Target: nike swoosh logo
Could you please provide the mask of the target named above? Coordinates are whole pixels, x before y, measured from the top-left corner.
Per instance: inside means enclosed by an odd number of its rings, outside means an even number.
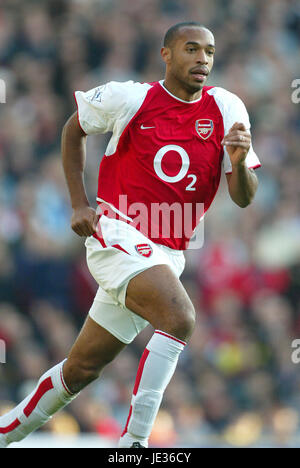
[[[141,130],[148,129],[155,128],[155,126],[150,126],[148,127],[147,125],[147,127],[142,124],[140,128],[143,129]]]

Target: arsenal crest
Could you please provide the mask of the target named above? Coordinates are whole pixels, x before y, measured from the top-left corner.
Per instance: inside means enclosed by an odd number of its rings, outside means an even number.
[[[196,130],[198,134],[201,138],[205,140],[209,138],[211,135],[213,131],[214,127],[213,121],[209,119],[198,119],[200,120],[196,120],[195,125]]]
[[[150,257],[153,251],[151,246],[148,244],[139,244],[135,246],[136,251],[140,254],[146,257]]]

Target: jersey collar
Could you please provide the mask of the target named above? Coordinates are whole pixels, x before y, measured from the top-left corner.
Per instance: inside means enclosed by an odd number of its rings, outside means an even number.
[[[167,90],[167,89],[164,85],[164,80],[160,80],[159,83],[164,90],[172,97],[180,102],[187,104],[193,104],[199,102],[202,98],[202,94],[199,99],[191,101],[186,101],[181,99],[177,97]]]

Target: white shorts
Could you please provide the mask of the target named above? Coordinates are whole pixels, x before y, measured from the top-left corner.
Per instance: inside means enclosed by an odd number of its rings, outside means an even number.
[[[155,244],[132,226],[120,220],[112,219],[102,215],[99,222],[102,233],[102,243],[93,236],[87,238],[85,244],[87,251],[87,264],[92,275],[99,285],[93,304],[89,312],[90,317],[122,342],[129,344],[149,323],[134,313],[125,306],[126,292],[129,281],[139,273],[155,265],[164,264],[169,265],[178,278],[182,274],[185,264],[185,258],[182,251],[174,250],[162,245]]]

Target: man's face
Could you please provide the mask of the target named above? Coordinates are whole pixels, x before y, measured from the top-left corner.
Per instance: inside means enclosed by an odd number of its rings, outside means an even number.
[[[198,27],[184,27],[178,31],[176,37],[170,47],[164,47],[162,50],[162,56],[167,66],[166,72],[168,77],[178,82],[188,91],[194,93],[202,89],[206,82],[213,65],[214,53],[215,49],[214,44],[214,37],[210,31],[204,28]]]

